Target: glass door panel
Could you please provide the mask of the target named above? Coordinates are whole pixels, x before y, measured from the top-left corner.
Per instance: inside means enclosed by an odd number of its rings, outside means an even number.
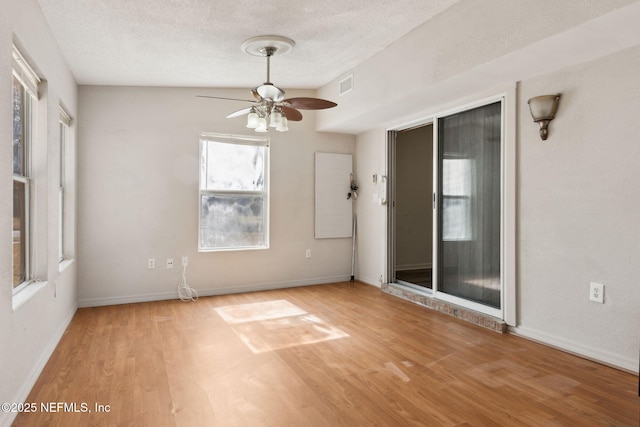
[[[438,192],[439,196],[438,235],[438,260],[437,291],[496,309],[501,309],[501,153],[502,107],[501,101],[444,117],[438,119]]]
[[[433,123],[428,123],[398,131],[391,131],[388,136],[391,181],[390,190],[390,209],[391,225],[389,238],[391,243],[390,258],[391,282],[409,286],[428,293],[432,288],[433,228]]]

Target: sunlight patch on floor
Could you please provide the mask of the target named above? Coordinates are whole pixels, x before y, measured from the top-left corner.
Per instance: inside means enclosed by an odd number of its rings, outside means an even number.
[[[392,362],[388,362],[383,364],[383,367],[390,373],[398,378],[404,382],[410,382],[410,378],[394,363]]]
[[[328,324],[316,316],[308,313],[295,305],[285,300],[276,300],[264,302],[238,305],[215,308],[216,312],[229,324],[234,332],[250,350],[256,354],[295,346],[312,344],[346,337],[350,336],[339,329]]]
[[[307,312],[286,300],[274,300],[269,301],[228,306],[215,308],[216,312],[230,325],[242,323],[280,318],[306,314]]]

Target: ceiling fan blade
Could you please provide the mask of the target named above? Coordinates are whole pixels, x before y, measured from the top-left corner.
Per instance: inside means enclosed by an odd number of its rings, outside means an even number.
[[[337,104],[333,102],[321,99],[315,98],[303,97],[294,98],[286,99],[282,102],[288,103],[290,107],[294,108],[312,110],[324,109],[331,108],[337,106]]]
[[[252,100],[239,99],[235,98],[230,98],[213,96],[197,95],[195,96],[197,97],[206,98],[217,99],[228,100],[237,101],[248,102],[254,104],[256,104],[256,102]]]
[[[231,118],[241,116],[250,113],[250,112],[253,107],[249,107],[232,113],[227,116],[227,118]]]
[[[290,121],[301,121],[303,117],[301,112],[293,108],[284,106],[280,107],[287,120]]]
[[[251,92],[253,96],[257,101],[261,101],[262,99],[262,97],[258,94],[257,89],[258,88],[253,88],[255,89],[251,89]]]

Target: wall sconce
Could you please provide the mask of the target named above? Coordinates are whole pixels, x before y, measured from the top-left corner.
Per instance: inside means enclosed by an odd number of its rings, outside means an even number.
[[[554,95],[546,95],[534,97],[528,100],[530,111],[534,121],[540,125],[540,129],[539,133],[542,140],[546,140],[548,135],[548,126],[550,121],[554,119],[561,94]]]

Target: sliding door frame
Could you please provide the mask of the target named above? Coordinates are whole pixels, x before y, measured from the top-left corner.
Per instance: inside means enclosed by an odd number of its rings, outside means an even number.
[[[395,195],[395,145],[397,132],[421,126],[433,124],[433,188],[432,192],[433,208],[433,264],[432,292],[425,292],[435,298],[468,308],[504,320],[509,326],[516,326],[516,202],[516,135],[515,131],[517,87],[514,85],[505,92],[461,104],[453,108],[443,110],[412,123],[387,129],[387,155],[389,179],[388,185],[389,201],[387,208],[387,237],[388,283],[395,281],[395,234],[396,220],[394,211]],[[497,102],[501,102],[501,153],[500,190],[501,198],[500,241],[500,310],[492,307],[450,295],[438,290],[439,274],[438,268],[439,262],[438,244],[439,240],[439,210],[437,204],[440,199],[439,190],[439,154],[438,119],[458,113]]]

